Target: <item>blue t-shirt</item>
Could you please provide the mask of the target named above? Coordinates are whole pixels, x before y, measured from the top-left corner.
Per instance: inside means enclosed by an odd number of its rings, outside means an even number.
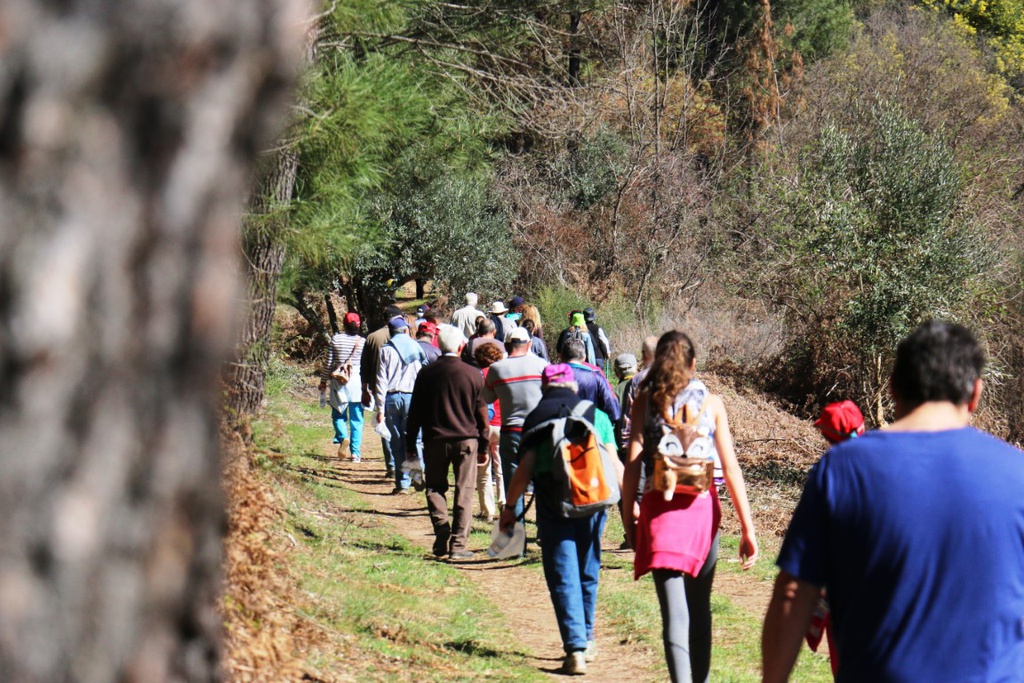
[[[812,468],[777,561],[779,568],[812,584],[828,587],[840,663],[836,681],[897,682],[949,681],[958,683],[1024,681],[1024,452],[970,427],[938,432],[873,432],[835,446]]]

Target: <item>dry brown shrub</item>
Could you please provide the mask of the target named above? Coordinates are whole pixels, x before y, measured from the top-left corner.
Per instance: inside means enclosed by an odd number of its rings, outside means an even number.
[[[728,414],[738,460],[744,475],[756,529],[761,536],[781,535],[785,532],[802,489],[806,473],[825,451],[828,445],[809,421],[799,419],[768,400],[765,396],[741,387],[733,379],[710,373],[701,373],[701,378],[712,392],[722,396]],[[728,533],[739,533],[739,528],[734,515],[726,513],[723,517],[723,529]]]
[[[323,680],[305,666],[301,654],[327,639],[323,632],[297,614],[294,598],[296,582],[288,571],[287,548],[284,534],[274,532],[282,525],[279,503],[237,436],[225,434],[222,446],[226,457],[225,485],[228,502],[228,531],[225,543],[225,590],[221,609],[226,632],[224,660],[227,680],[233,683],[274,683]]]

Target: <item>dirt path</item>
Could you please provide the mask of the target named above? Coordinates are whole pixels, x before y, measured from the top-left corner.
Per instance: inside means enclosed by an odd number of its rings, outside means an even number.
[[[498,561],[488,558],[483,548],[470,546],[478,555],[474,559],[453,564],[480,587],[482,593],[491,597],[501,611],[510,631],[510,647],[525,654],[529,664],[557,679],[563,678],[558,672],[563,656],[557,624],[544,579],[537,566],[541,560],[535,552],[524,560]],[[390,528],[424,550],[424,561],[435,561],[430,554],[433,536],[423,494],[391,495],[393,481],[384,477],[384,468],[379,439],[367,428],[363,451],[363,462],[355,463],[328,458],[323,467],[333,469],[346,487],[362,495]],[[646,675],[641,672],[661,670],[651,657],[660,657],[660,653],[638,652],[636,648],[624,645],[606,624],[599,598],[596,636],[600,650],[598,659],[589,665],[586,681],[611,683],[661,681],[661,675]],[[727,597],[734,605],[759,618],[764,615],[770,597],[771,585],[733,573],[717,572],[714,591]],[[723,556],[721,562],[737,561]],[[333,448],[324,455],[334,456]]]
[[[564,679],[558,671],[564,657],[557,624],[542,573],[537,569],[540,559],[536,553],[528,554],[525,560],[498,561],[488,558],[483,548],[472,547],[478,558],[453,564],[480,587],[482,593],[491,597],[502,612],[511,633],[509,639],[515,649],[527,655],[528,664],[556,679]],[[393,481],[384,478],[384,467],[379,441],[368,429],[363,449],[363,462],[357,463],[330,460],[326,466],[335,470],[346,487],[361,494],[395,532],[424,549],[426,561],[435,561],[428,555],[434,539],[423,494],[391,495]],[[611,629],[602,626],[602,614],[599,600],[596,637],[599,647],[598,659],[588,666],[588,673],[584,680],[597,683],[641,682],[647,680],[638,676],[638,672],[648,670],[649,662],[640,660],[636,650],[622,645]]]

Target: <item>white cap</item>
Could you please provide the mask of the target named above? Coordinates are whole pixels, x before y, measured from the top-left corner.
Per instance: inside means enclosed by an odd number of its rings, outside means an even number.
[[[530,343],[530,333],[524,328],[520,327],[516,327],[507,335],[506,340],[511,343]]]

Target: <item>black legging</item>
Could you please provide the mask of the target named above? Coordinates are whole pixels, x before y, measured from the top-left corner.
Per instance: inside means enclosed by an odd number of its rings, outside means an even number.
[[[715,536],[704,565],[696,577],[675,570],[657,569],[652,571],[662,616],[664,650],[672,683],[708,683],[710,670],[712,625],[711,621],[710,598],[719,546],[719,535]]]

